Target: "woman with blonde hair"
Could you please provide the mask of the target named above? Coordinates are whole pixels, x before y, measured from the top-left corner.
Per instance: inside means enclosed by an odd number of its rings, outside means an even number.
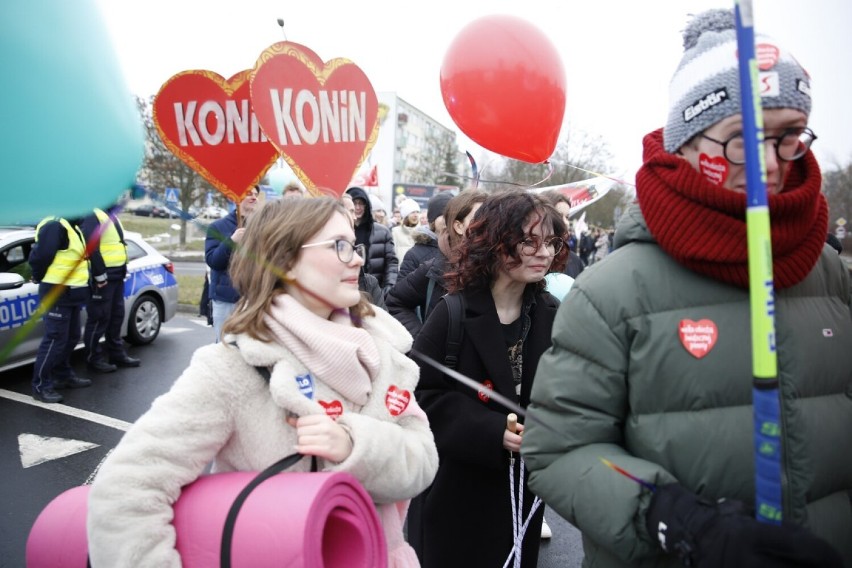
[[[386,312],[373,308],[358,290],[358,272],[364,261],[362,245],[356,246],[352,223],[345,209],[336,200],[328,197],[270,202],[252,216],[230,271],[241,300],[223,328],[223,342],[200,348],[170,391],[155,400],[150,410],[134,424],[105,462],[93,484],[89,497],[88,536],[92,566],[174,567],[182,565],[175,544],[172,507],[184,486],[196,480],[212,460],[212,472],[261,470],[293,452],[316,457],[319,471],[345,471],[355,476],[372,497],[384,527],[390,566],[417,566],[417,558],[403,538],[403,519],[410,499],[429,485],[437,468],[437,452],[426,417],[412,396],[406,407],[389,406],[385,397],[392,389],[413,392],[418,380],[418,366],[404,355],[411,348],[411,336]],[[302,460],[292,470],[308,471],[311,460]],[[271,374],[266,382],[256,368],[268,368]]]

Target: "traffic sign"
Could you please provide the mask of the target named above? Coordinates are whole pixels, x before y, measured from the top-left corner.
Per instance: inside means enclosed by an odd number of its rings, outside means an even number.
[[[168,203],[178,203],[179,199],[178,198],[178,188],[165,188],[165,201]]]
[[[841,227],[845,226],[845,225],[847,222],[845,218],[841,217],[837,219],[836,224],[837,225]]]

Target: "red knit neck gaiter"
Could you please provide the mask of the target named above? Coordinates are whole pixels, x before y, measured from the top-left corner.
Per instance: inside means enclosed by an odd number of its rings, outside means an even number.
[[[644,140],[644,163],[637,174],[637,197],[649,230],[664,251],[687,268],[717,280],[745,288],[749,286],[746,226],[746,196],[717,186],[709,182],[685,160],[664,150],[661,129],[647,135]],[[776,289],[788,288],[803,280],[814,266],[820,254],[827,235],[828,217],[827,203],[821,193],[821,172],[811,151],[792,164],[782,193],[767,197],[770,213],[774,284]]]

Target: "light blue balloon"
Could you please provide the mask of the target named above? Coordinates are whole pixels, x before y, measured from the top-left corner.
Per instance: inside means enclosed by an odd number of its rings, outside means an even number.
[[[282,166],[274,167],[268,171],[266,175],[269,184],[273,189],[276,194],[280,195],[282,192],[285,185],[289,182],[293,181],[295,177],[292,171],[289,167]]]
[[[570,290],[574,282],[575,279],[563,273],[549,273],[545,276],[546,286],[546,290],[554,296],[561,302]]]
[[[3,127],[0,174],[3,178],[0,223],[35,223],[47,215],[74,217],[89,213],[93,207],[105,207],[115,203],[122,192],[132,186],[143,157],[144,138],[141,120],[134,98],[127,87],[101,14],[93,0],[3,0],[0,5],[0,123]]]

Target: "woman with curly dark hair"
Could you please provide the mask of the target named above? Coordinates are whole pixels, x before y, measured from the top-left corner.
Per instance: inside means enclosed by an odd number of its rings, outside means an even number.
[[[444,279],[449,294],[462,298],[463,334],[456,369],[482,384],[477,393],[423,362],[416,397],[428,416],[440,456],[439,471],[429,491],[421,496],[420,519],[409,519],[409,536],[425,567],[502,567],[511,553],[521,556],[521,566],[536,567],[543,515],[543,505],[530,515],[535,496],[526,489],[526,477],[519,456],[524,425],[519,422],[514,430],[507,427],[507,410],[488,395],[494,391],[526,407],[539,356],[550,346],[551,328],[559,301],[545,291],[545,274],[563,270],[567,248],[563,246],[567,228],[558,212],[541,197],[522,190],[513,190],[489,196],[475,215],[453,257]],[[445,299],[437,304],[414,343],[414,351],[440,362],[446,359],[450,304]],[[513,551],[516,536],[523,546]],[[516,487],[519,479],[524,491],[519,495]]]

